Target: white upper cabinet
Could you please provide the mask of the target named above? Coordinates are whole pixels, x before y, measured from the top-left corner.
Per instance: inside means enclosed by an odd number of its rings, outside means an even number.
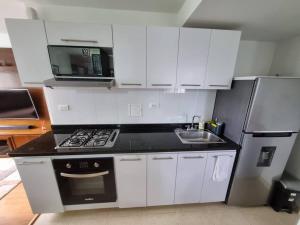
[[[146,26],[133,26],[113,25],[114,56],[114,67],[116,83],[118,87],[123,88],[146,88]]]
[[[176,179],[175,202],[177,204],[196,203],[200,203],[201,190],[203,185],[203,181],[205,168],[206,163],[207,153],[182,153],[178,155],[177,175]]]
[[[147,27],[147,88],[174,88],[176,83],[177,58],[178,50],[179,28],[173,27]]]
[[[211,40],[208,59],[206,74],[206,79],[205,84],[207,89],[230,89],[233,76],[240,41],[241,31],[219,30],[212,30],[211,36]]]
[[[49,79],[53,77],[50,65],[49,57],[47,49],[47,41],[43,21],[39,20],[12,19],[11,19],[6,19],[6,25],[11,43],[18,71],[21,81],[24,86],[41,85],[44,80]]]
[[[177,80],[177,84],[178,88],[203,89],[204,85],[206,73],[206,69],[208,56],[210,41],[211,29],[181,28],[180,29],[179,46],[178,59]]]
[[[95,23],[84,23],[62,22],[52,22],[46,21],[45,24],[46,31],[49,45],[59,45],[82,46],[90,46],[109,47],[113,47],[112,38],[112,32],[111,25],[103,25]]]

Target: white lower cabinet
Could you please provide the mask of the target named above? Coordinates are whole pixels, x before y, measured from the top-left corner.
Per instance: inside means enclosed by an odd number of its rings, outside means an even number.
[[[146,155],[131,155],[121,155],[115,157],[116,174],[117,180],[117,189],[118,203],[120,208],[135,207],[141,207],[146,206]]]
[[[118,203],[120,208],[133,207],[139,207],[163,205],[199,203],[210,202],[220,202],[225,201],[236,153],[236,150],[223,150],[210,152],[192,152],[145,154],[132,154],[116,155],[115,160],[118,196]]]
[[[178,155],[177,175],[176,179],[175,202],[177,204],[196,203],[200,203],[201,191],[203,185],[203,181],[206,162],[207,157],[207,153],[183,153]]]
[[[56,180],[55,175],[50,158],[16,158],[15,160],[18,171],[23,182],[24,187],[33,212],[36,213],[46,213],[63,212],[64,210],[61,200],[58,187]]]
[[[201,202],[218,202],[225,201],[227,191],[229,183],[234,162],[236,151],[223,151],[219,152],[208,153],[203,186],[201,194]],[[220,170],[224,173],[218,176],[219,177],[214,176],[214,173],[217,168],[217,162]],[[221,164],[225,161],[220,159],[223,157],[228,157],[228,160],[225,166]]]
[[[151,154],[147,156],[147,206],[164,205],[169,205],[174,203],[175,180],[176,178],[177,154]]]

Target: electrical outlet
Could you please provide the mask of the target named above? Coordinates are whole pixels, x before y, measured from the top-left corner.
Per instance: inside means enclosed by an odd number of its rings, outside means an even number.
[[[128,112],[129,116],[136,117],[141,117],[142,115],[142,105],[140,104],[129,104],[128,106],[130,107],[128,108],[129,110]]]
[[[62,104],[58,105],[58,110],[61,111],[69,111],[70,109],[69,105],[65,104]]]

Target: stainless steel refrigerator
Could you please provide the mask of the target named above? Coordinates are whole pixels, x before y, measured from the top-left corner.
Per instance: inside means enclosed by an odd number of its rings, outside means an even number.
[[[225,122],[225,136],[240,144],[241,148],[235,171],[233,180],[227,201],[228,204],[233,205],[250,206],[263,205],[267,203],[273,180],[281,176],[286,164],[298,133],[300,128],[300,79],[296,78],[261,77],[252,79],[246,78],[238,78],[232,82],[232,90],[225,90],[217,91],[217,93],[213,117]]]

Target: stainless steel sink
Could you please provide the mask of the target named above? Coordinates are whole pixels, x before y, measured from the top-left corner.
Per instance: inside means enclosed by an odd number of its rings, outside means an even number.
[[[177,129],[176,128],[175,133],[184,145],[185,144],[200,144],[219,143],[224,143],[225,141],[220,138],[216,135],[208,131],[202,130],[189,130]]]

